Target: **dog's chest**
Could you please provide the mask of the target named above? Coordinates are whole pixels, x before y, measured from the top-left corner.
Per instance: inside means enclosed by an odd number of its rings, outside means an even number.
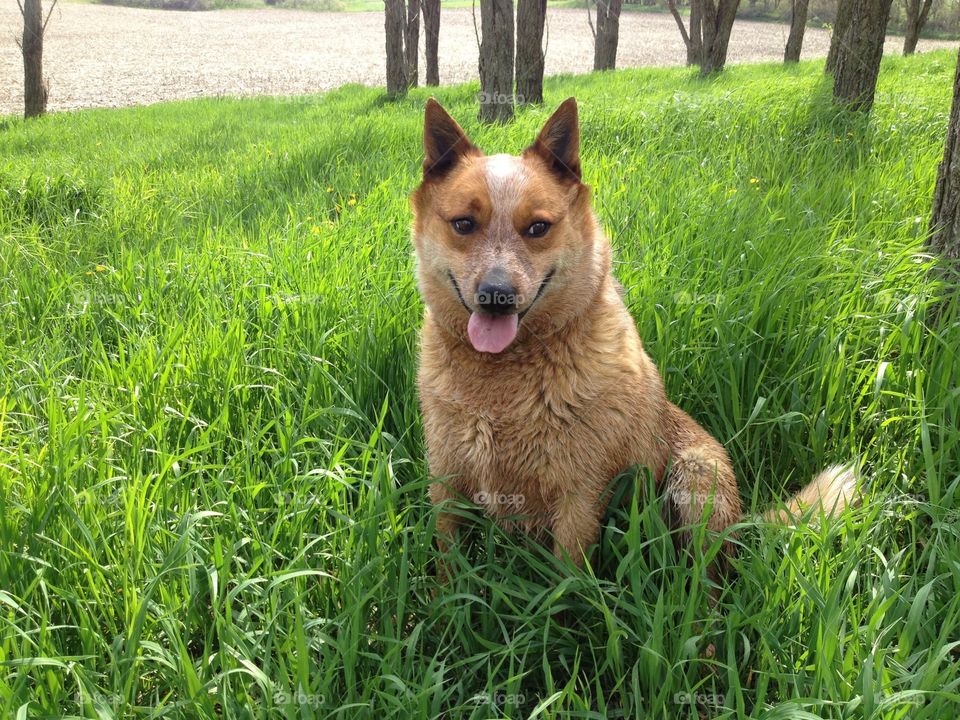
[[[447,368],[437,375],[427,373],[421,384],[431,470],[436,475],[452,474],[463,479],[474,492],[505,501],[490,508],[494,513],[511,508],[512,499],[522,495],[526,510],[549,508],[557,496],[573,488],[579,479],[596,472],[598,462],[612,453],[606,445],[608,437],[597,427],[603,425],[604,399],[594,384],[578,376],[576,369],[540,364],[519,367],[515,372],[473,376],[454,372]]]

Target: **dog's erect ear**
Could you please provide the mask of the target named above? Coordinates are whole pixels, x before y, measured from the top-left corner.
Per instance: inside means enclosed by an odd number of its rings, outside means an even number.
[[[433,97],[426,102],[424,128],[424,147],[425,155],[423,167],[424,179],[443,175],[465,156],[479,153],[478,149],[472,144],[458,124]]]
[[[576,99],[572,97],[564,101],[545,124],[533,145],[527,148],[524,154],[536,155],[542,158],[561,179],[571,182],[580,182],[581,176],[579,153],[579,134],[578,111]]]

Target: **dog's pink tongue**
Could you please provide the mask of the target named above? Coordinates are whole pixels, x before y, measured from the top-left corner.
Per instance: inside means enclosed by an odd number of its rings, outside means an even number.
[[[498,353],[504,350],[514,339],[517,333],[518,325],[518,318],[517,314],[495,316],[473,312],[470,317],[468,323],[468,335],[473,348],[481,352]]]

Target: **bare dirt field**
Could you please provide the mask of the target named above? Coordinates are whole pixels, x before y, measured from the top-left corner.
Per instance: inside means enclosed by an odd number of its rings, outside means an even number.
[[[323,13],[272,9],[187,12],[144,10],[67,2],[58,5],[50,21],[44,55],[50,86],[50,110],[122,106],[210,95],[285,95],[313,93],[348,83],[385,84],[383,13]],[[670,15],[625,12],[621,19],[618,67],[684,64],[685,52],[678,29]],[[590,72],[592,66],[592,38],[584,10],[549,9],[546,74]],[[444,9],[441,18],[440,61],[441,81],[446,84],[476,79],[478,50],[471,9]],[[20,26],[19,11],[15,2],[4,0],[0,10],[0,114],[22,112],[22,63],[15,40]],[[788,27],[775,24],[739,21],[735,22],[729,52],[730,63],[781,59]],[[807,29],[802,57],[825,56],[830,41],[826,30]],[[921,41],[919,50],[956,46],[950,41]],[[901,38],[888,38],[886,52],[899,53]]]

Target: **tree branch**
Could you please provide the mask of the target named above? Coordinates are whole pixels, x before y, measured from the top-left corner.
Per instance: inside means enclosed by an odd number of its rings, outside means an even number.
[[[53,1],[48,12],[47,17],[43,23],[41,31],[41,35],[45,35],[46,28],[52,14],[52,13],[56,6],[58,0],[53,0]]]
[[[472,17],[475,34],[475,37],[478,49],[478,53],[481,49],[481,43],[480,32],[477,25],[476,16],[476,8],[477,0],[473,0],[472,7]],[[482,52],[481,57],[482,59]]]
[[[541,47],[541,57],[545,60],[546,55],[549,44],[549,22],[547,18],[546,11],[545,7],[544,14],[544,32],[543,43]]]
[[[668,8],[671,14],[674,18],[679,28],[683,40],[688,50],[690,47],[690,37],[687,31],[682,18],[676,6],[675,0],[666,0]]]

